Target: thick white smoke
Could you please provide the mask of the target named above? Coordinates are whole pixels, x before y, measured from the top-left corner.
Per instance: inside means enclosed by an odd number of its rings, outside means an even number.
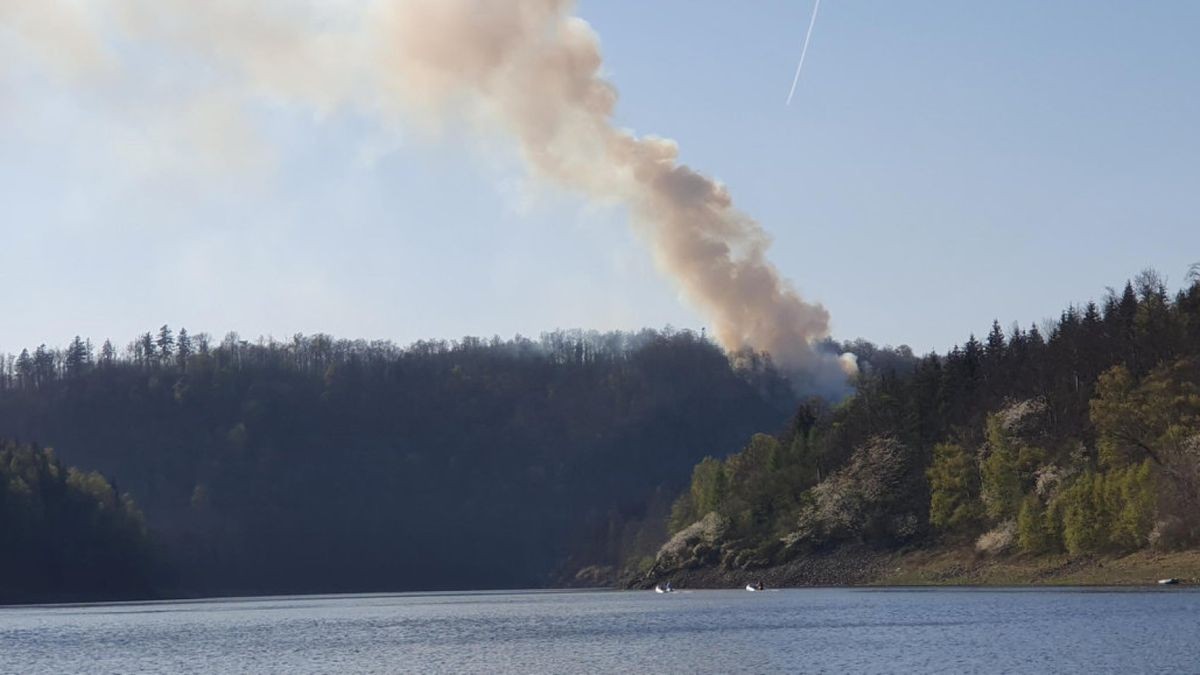
[[[778,364],[821,387],[844,379],[854,361],[818,352],[813,346],[829,334],[829,314],[821,305],[804,301],[765,256],[770,238],[754,220],[737,210],[724,186],[678,162],[677,145],[669,139],[635,135],[612,124],[617,91],[603,76],[598,37],[586,22],[574,15],[571,0],[430,0],[293,2],[213,0],[0,0],[0,22],[21,15],[35,17],[13,31],[43,53],[49,46],[57,59],[119,59],[119,46],[133,41],[197,56],[224,75],[223,83],[241,95],[273,97],[303,103],[322,111],[348,106],[382,116],[405,115],[429,123],[452,115],[513,136],[532,174],[598,200],[627,206],[658,265],[710,320],[717,338],[725,348],[766,350]],[[79,44],[67,50],[46,45],[47,36]],[[59,16],[70,35],[51,30]],[[37,5],[37,11],[14,11],[17,6]]]

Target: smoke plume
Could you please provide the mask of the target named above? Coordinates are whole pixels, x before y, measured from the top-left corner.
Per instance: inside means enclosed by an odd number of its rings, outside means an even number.
[[[585,21],[573,15],[572,0],[415,0],[287,3],[274,0],[250,3],[227,0],[96,0],[87,4],[64,0],[0,0],[0,9],[14,2],[40,4],[39,18],[84,13],[68,23],[73,33],[57,37],[80,42],[72,49],[57,49],[56,54],[119,56],[118,46],[134,42],[196,56],[223,75],[221,84],[241,94],[300,102],[322,112],[347,106],[381,116],[401,115],[427,123],[459,116],[489,133],[498,129],[512,136],[532,174],[595,200],[627,207],[640,236],[647,242],[659,267],[709,320],[716,337],[726,349],[767,350],[779,365],[818,386],[844,380],[854,361],[819,351],[815,345],[829,334],[829,314],[821,305],[805,301],[766,258],[770,238],[754,220],[736,209],[726,187],[680,163],[676,143],[666,138],[636,135],[613,125],[616,90],[605,78],[598,36]],[[39,21],[21,36],[34,43],[46,35],[46,20]],[[81,26],[93,26],[101,35],[80,35]]]

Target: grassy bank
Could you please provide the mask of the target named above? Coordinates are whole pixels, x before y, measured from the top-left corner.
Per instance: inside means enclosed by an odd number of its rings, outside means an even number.
[[[1063,555],[1023,556],[983,556],[969,547],[897,554],[885,567],[885,572],[871,581],[871,585],[1062,585],[1133,586],[1152,585],[1162,578],[1176,578],[1185,584],[1200,584],[1200,551],[1163,553],[1144,551],[1122,556],[1098,556],[1074,557]]]
[[[1200,550],[1166,553],[1144,551],[1122,556],[1083,556],[1053,555],[1031,556],[1019,554],[995,556],[980,554],[971,547],[925,549],[900,553],[878,551],[858,544],[801,557],[782,565],[750,570],[726,570],[714,565],[676,569],[662,574],[623,579],[617,585],[627,588],[652,588],[655,583],[670,581],[679,588],[739,588],[746,583],[760,581],[771,587],[847,586],[1054,586],[1156,586],[1159,579],[1175,578],[1185,585],[1200,585]]]

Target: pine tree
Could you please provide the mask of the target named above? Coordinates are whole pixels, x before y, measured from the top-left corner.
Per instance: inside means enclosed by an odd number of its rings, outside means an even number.
[[[178,365],[181,369],[186,368],[188,358],[192,355],[193,351],[192,341],[185,327],[181,328],[178,335],[176,355]]]
[[[971,334],[963,350],[963,356],[964,364],[967,374],[971,379],[975,379],[978,375],[983,355],[983,348],[976,338],[974,334]]]
[[[163,362],[169,362],[173,353],[175,342],[172,332],[167,324],[160,327],[156,341],[156,345],[158,350],[158,358]]]
[[[1116,345],[1116,355],[1119,361],[1135,372],[1140,372],[1138,360],[1135,348],[1135,324],[1138,307],[1137,296],[1131,282],[1127,282],[1117,303],[1115,315],[1110,323],[1110,329],[1113,333]]]
[[[116,360],[116,350],[110,339],[106,339],[101,347],[100,358],[101,365],[105,367],[110,367],[114,365]]]
[[[984,350],[985,357],[990,364],[999,365],[1005,356],[1006,342],[1004,332],[998,320],[994,320],[985,343]]]
[[[27,348],[22,350],[15,363],[16,372],[19,386],[23,389],[29,389],[35,386],[35,369],[33,360]]]
[[[34,375],[35,385],[39,387],[47,385],[54,379],[55,371],[55,356],[53,352],[47,348],[44,343],[36,349],[33,357]]]
[[[151,333],[147,332],[140,336],[136,344],[135,351],[139,360],[143,366],[149,366],[153,360],[156,352],[154,339]]]
[[[67,376],[72,378],[81,376],[90,365],[91,359],[91,351],[80,336],[76,335],[68,348],[64,363]]]

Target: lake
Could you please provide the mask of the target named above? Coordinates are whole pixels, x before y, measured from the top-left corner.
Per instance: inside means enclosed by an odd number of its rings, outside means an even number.
[[[0,608],[0,670],[7,673],[124,673],[147,672],[235,673],[548,672],[1114,672],[1200,672],[1200,592],[1176,589],[797,589],[751,593],[743,591],[621,592],[508,592],[284,597]]]

